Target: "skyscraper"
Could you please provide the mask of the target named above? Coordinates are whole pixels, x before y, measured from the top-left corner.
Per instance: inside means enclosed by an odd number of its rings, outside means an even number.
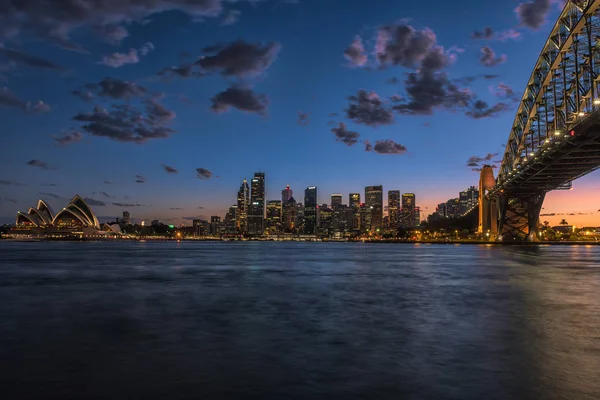
[[[242,183],[238,192],[237,198],[236,221],[236,228],[238,233],[244,234],[248,232],[248,215],[250,199],[250,195],[249,186],[245,178]]]
[[[280,226],[282,221],[282,202],[279,200],[271,200],[267,202],[267,226],[270,228],[276,228]]]
[[[355,208],[359,208],[360,206],[360,193],[350,193],[349,196],[349,207],[354,209]]]
[[[459,193],[459,215],[463,215],[467,212],[468,208],[468,195],[469,195],[467,191],[462,191],[460,192]]]
[[[265,173],[256,172],[251,182],[251,197],[248,218],[248,234],[261,235],[264,233],[265,198]]]
[[[416,199],[414,193],[406,193],[402,195],[401,225],[406,228],[410,228],[415,226],[415,215]]]
[[[332,210],[336,210],[338,208],[342,205],[342,195],[340,194],[332,194],[331,197],[331,208]]]
[[[124,224],[130,224],[130,212],[126,211],[124,211],[122,215],[123,215],[122,222]]]
[[[307,234],[312,235],[316,233],[317,223],[317,187],[312,186],[305,189],[304,208],[304,233]]]
[[[282,197],[282,205],[284,205],[288,202],[290,201],[290,200],[293,196],[293,192],[289,185],[287,185],[285,189],[281,191]]]
[[[389,227],[393,229],[397,228],[399,225],[400,207],[401,209],[400,196],[400,190],[389,190],[388,193],[388,215]]]
[[[367,214],[368,222],[367,220],[368,229],[375,232],[382,227],[383,217],[383,188],[380,184],[380,186],[369,186],[365,188],[365,202],[367,209]]]

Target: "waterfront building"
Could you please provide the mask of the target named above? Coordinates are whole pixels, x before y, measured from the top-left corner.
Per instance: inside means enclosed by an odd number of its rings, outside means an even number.
[[[400,222],[402,227],[406,228],[410,228],[415,227],[415,216],[416,198],[415,194],[411,193],[406,193],[402,195],[401,221]]]
[[[123,211],[122,216],[122,220],[121,222],[126,225],[129,225],[131,221],[130,218],[130,212],[127,211]]]
[[[236,222],[236,229],[238,233],[243,234],[247,233],[248,223],[248,215],[250,199],[250,192],[248,183],[246,179],[244,179],[241,185],[237,195]]]
[[[297,203],[293,196],[287,202],[282,205],[282,220],[284,232],[289,233],[293,233],[298,223],[296,222],[298,210],[297,207]]]
[[[304,234],[311,235],[316,234],[317,230],[317,187],[313,186],[305,188],[304,209],[304,225],[303,230]]]
[[[210,234],[215,236],[220,234],[221,228],[221,217],[219,216],[211,216],[210,229]]]
[[[224,233],[229,234],[234,234],[239,232],[237,223],[238,219],[237,217],[238,211],[238,206],[233,204],[229,209],[225,217],[224,222]]]
[[[400,190],[389,190],[388,193],[388,204],[387,208],[388,212],[388,224],[389,228],[395,229],[399,227],[400,219],[401,201]]]
[[[441,217],[446,218],[447,216],[447,207],[446,203],[439,203],[436,209],[436,213]]]
[[[458,197],[454,199],[449,199],[446,204],[446,209],[447,217],[450,218],[454,218],[459,216],[460,201]]]
[[[265,199],[265,173],[257,172],[251,182],[251,196],[248,217],[248,233],[254,235],[262,235],[264,232]]]
[[[23,233],[32,234],[69,235],[89,236],[101,234],[102,230],[99,222],[92,209],[83,198],[76,194],[67,205],[61,210],[55,214],[47,203],[43,199],[38,200],[37,207],[30,207],[27,213],[19,211],[16,217],[15,228],[12,233],[19,234]]]
[[[383,220],[383,188],[380,184],[379,186],[369,186],[365,187],[365,203],[367,210],[367,222],[366,220],[367,229],[373,232],[377,232],[382,228]]]
[[[267,202],[267,227],[271,229],[275,228],[276,231],[280,228],[282,221],[282,201],[278,200],[271,200]]]
[[[333,210],[326,205],[328,204],[324,204],[318,208],[319,221],[318,226],[318,233],[325,236],[330,236],[333,232]]]

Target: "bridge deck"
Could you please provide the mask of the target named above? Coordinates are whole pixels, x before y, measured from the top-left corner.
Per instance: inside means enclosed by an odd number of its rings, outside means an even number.
[[[496,198],[506,193],[510,195],[519,197],[537,194],[555,189],[595,170],[600,167],[600,112],[595,112],[576,125],[569,131],[545,140],[543,145],[532,155],[515,167],[506,179],[498,181],[493,189],[489,191],[488,197]]]

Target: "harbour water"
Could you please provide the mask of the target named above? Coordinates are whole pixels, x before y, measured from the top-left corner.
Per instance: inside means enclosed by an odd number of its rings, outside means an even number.
[[[217,398],[304,399],[600,399],[600,247],[572,246],[516,246],[266,242],[160,243],[44,242],[36,243],[0,242],[0,385],[3,399],[130,398],[194,399]]]

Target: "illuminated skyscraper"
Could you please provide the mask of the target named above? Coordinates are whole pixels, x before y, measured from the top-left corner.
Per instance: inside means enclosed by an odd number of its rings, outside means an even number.
[[[255,235],[262,235],[264,232],[265,199],[265,174],[258,172],[255,173],[251,183],[251,194],[250,205],[248,215],[248,233]]]
[[[354,209],[355,208],[359,208],[360,206],[360,193],[350,193],[349,196],[349,207]]]
[[[332,194],[331,197],[331,208],[332,210],[336,210],[338,208],[342,205],[342,195],[340,194]]]
[[[238,233],[244,234],[248,232],[248,215],[250,199],[250,195],[249,186],[245,178],[242,183],[238,192],[237,199],[237,206],[235,215],[236,219],[236,228]]]
[[[317,187],[312,186],[305,189],[304,208],[304,234],[312,235],[316,233],[317,225]]]
[[[410,228],[415,226],[415,215],[416,199],[414,193],[406,193],[402,195],[401,225],[406,228]]]
[[[267,226],[270,228],[276,228],[280,226],[282,221],[282,202],[279,200],[271,200],[267,202]]]
[[[389,190],[388,193],[388,219],[390,228],[397,228],[399,225],[399,219],[401,206],[400,199],[400,190]]]
[[[367,210],[367,226],[369,230],[373,232],[377,232],[382,226],[383,218],[383,188],[380,184],[380,186],[369,186],[365,188],[365,202]]]

